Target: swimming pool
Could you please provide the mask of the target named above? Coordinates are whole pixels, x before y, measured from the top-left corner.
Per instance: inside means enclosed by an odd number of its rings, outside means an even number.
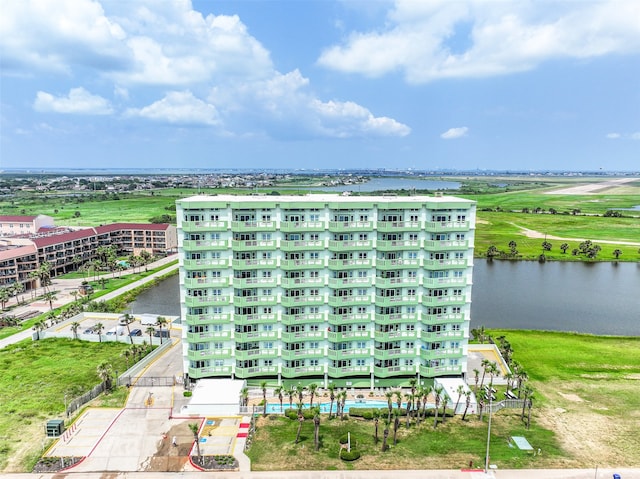
[[[350,407],[375,408],[388,408],[388,404],[386,401],[370,400],[365,400],[364,402],[360,402],[352,400],[345,401],[344,412],[348,414]],[[293,405],[287,402],[283,402],[282,411],[279,403],[268,403],[266,411],[268,413],[282,413],[288,409],[297,409],[298,404],[294,403]],[[332,403],[328,402],[322,402],[320,405],[320,412],[324,414],[329,413],[329,409]],[[337,413],[337,405],[334,400],[332,411],[332,413]],[[303,404],[303,409],[309,409],[309,403],[307,402]],[[393,408],[397,407],[397,405],[394,401]],[[314,402],[314,407],[317,407],[318,404]],[[402,406],[407,406],[404,402]]]

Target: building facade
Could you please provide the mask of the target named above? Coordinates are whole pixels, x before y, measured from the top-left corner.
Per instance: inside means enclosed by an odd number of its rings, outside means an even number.
[[[459,376],[466,372],[466,354],[469,331],[474,235],[476,207],[473,201],[444,196],[378,197],[323,195],[295,196],[225,196],[194,196],[177,202],[181,313],[184,320],[183,339],[184,372],[189,378],[222,377],[283,382],[312,380],[325,385],[376,387],[403,384],[410,378],[432,378],[440,376]]]

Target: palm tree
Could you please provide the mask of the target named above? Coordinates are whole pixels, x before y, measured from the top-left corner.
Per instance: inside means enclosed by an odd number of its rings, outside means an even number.
[[[315,383],[312,383],[307,386],[308,391],[309,389],[310,395],[310,403],[309,407],[312,408],[313,408],[313,402],[316,391],[318,387],[319,386]]]
[[[379,426],[379,422],[380,412],[378,409],[374,409],[373,412],[373,416],[375,428],[374,440],[375,444],[377,444],[379,440],[378,434]]]
[[[396,402],[399,410],[402,406],[402,398],[403,398],[401,389],[393,392],[396,398]]]
[[[80,326],[80,323],[76,321],[75,321],[71,323],[71,330],[73,334],[74,339],[78,339],[78,330]]]
[[[111,376],[113,372],[111,364],[105,362],[101,362],[97,367],[97,372],[98,376],[104,385],[106,391],[110,391],[112,387]]]
[[[392,412],[393,406],[393,402],[392,404],[394,394],[393,391],[387,391],[385,392],[385,396],[387,400],[388,408],[389,412],[388,413],[388,421],[392,420],[391,419]]]
[[[449,398],[446,392],[443,387],[442,400],[442,404],[443,408],[442,413],[442,420],[443,424],[445,423],[446,419],[446,409],[448,402]]]
[[[295,390],[292,385],[286,391],[286,395],[288,396],[289,400],[289,406],[292,410],[293,406],[293,398],[295,394]]]
[[[531,411],[532,407],[534,392],[534,390],[530,388],[528,395],[527,407],[528,407],[527,423],[526,427],[528,431],[530,428]]]
[[[146,328],[145,332],[149,334],[150,344],[151,346],[152,344],[152,336],[155,331],[155,328],[152,326],[150,326]]]
[[[130,349],[126,349],[122,351],[121,356],[125,358],[126,364],[126,369],[129,369],[129,359],[131,358],[132,354],[132,350]]]
[[[522,412],[521,417],[522,420],[524,420],[525,409],[528,402],[529,397],[533,396],[534,391],[530,386],[526,385],[525,384],[523,392],[524,396]]]
[[[569,248],[569,244],[567,243],[562,243],[560,246],[560,248],[563,254],[566,254],[566,252]]]
[[[300,415],[303,407],[303,398],[304,390],[305,390],[304,386],[299,383],[298,383],[295,388],[298,398],[298,410]]]
[[[279,400],[281,413],[283,412],[283,396],[284,388],[282,385],[278,386],[274,389],[274,395],[277,395]]]
[[[163,341],[162,328],[168,324],[168,320],[166,318],[162,316],[158,316],[156,320],[156,324],[158,327],[160,331],[160,341],[161,345]]]
[[[496,246],[492,245],[491,244],[488,248],[486,253],[487,259],[491,260],[496,256],[500,253],[499,252]]]
[[[249,395],[247,387],[243,387],[240,392],[240,396],[241,406],[246,407],[248,404],[248,395]]]
[[[613,254],[616,260],[617,260],[622,253],[623,252],[619,249],[615,249],[613,252]]]
[[[400,411],[401,410],[398,409],[394,410],[394,432],[393,436],[394,446],[397,445],[397,432],[399,427],[400,419],[399,420],[400,415]]]
[[[266,381],[262,381],[260,385],[261,390],[262,388],[263,396],[263,417],[266,417],[267,401],[266,397],[267,391],[267,383]]]
[[[98,322],[93,327],[93,331],[97,334],[99,338],[99,342],[101,342],[102,337],[102,333],[104,329],[104,325],[102,323]]]
[[[465,393],[465,389],[463,385],[459,385],[456,390],[458,397],[454,410],[454,414],[456,414],[461,398]]]
[[[339,394],[340,408],[340,417],[342,421],[344,418],[344,413],[345,405],[347,397],[347,392],[348,391],[344,390]]]
[[[16,298],[16,304],[20,304],[21,300],[20,296],[25,290],[25,285],[21,282],[14,282],[13,285],[14,290],[14,294]]]
[[[34,324],[32,328],[37,334],[37,336],[36,340],[40,340],[40,333],[46,329],[48,329],[44,320],[40,319]]]
[[[202,457],[199,444],[199,424],[197,423],[189,423],[188,426],[192,433],[193,433],[196,446],[197,454],[198,458],[201,460]]]
[[[412,410],[414,398],[414,394],[412,393],[408,393],[404,395],[404,396],[407,401],[406,418],[406,428],[408,429],[410,425]]]
[[[443,390],[443,386],[437,385],[439,386],[434,386],[432,387],[432,391],[434,395],[435,407],[434,414],[435,412],[434,420],[434,424],[433,428],[436,429],[438,421],[438,415],[440,402],[441,398],[441,394]]]
[[[470,405],[471,399],[471,391],[466,391],[465,394],[465,409],[461,420],[464,421],[466,417],[467,412]]]
[[[485,376],[491,362],[487,359],[486,358],[481,361],[481,366],[483,369],[482,377],[480,383],[480,388],[482,388],[484,383]]]
[[[387,444],[389,433],[390,418],[384,420],[383,441],[381,449],[384,453],[387,449]]]
[[[131,314],[127,313],[120,317],[120,322],[126,326],[128,334],[131,344],[133,344],[133,337],[131,336],[130,325],[130,324],[134,322],[135,319]]]
[[[299,441],[303,422],[304,422],[304,417],[302,413],[300,408],[298,415],[298,425],[295,443],[296,445]]]
[[[51,267],[50,263],[46,262],[41,263],[37,270],[41,285],[46,293],[47,287],[50,283],[51,273]]]
[[[329,384],[328,388],[330,397],[329,419],[331,419],[333,411],[333,404],[335,400],[335,392],[336,388],[335,384],[331,383],[333,384]]]
[[[53,301],[57,300],[58,299],[54,291],[49,291],[45,293],[44,296],[45,301],[48,301],[50,306],[50,310],[53,310]]]
[[[318,451],[320,447],[319,435],[320,419],[319,408],[315,408],[315,412],[313,420],[314,420],[314,440],[315,450]]]

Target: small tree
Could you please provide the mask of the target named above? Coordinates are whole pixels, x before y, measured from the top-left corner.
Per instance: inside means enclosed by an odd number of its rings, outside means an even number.
[[[152,337],[155,331],[155,328],[152,326],[148,326],[145,331],[148,335],[149,333],[150,345],[154,344],[152,342]]]
[[[76,321],[75,321],[71,323],[71,329],[74,339],[78,339],[78,330],[80,326],[80,323]]]
[[[262,381],[260,385],[261,390],[262,388],[263,398],[263,417],[266,417],[267,401],[266,397],[267,391],[267,383],[266,381]]]
[[[314,420],[314,440],[315,450],[318,451],[320,447],[319,433],[320,421],[320,414],[319,408],[315,408],[315,412],[313,420]]]
[[[201,452],[199,444],[199,424],[197,423],[189,423],[188,426],[192,433],[193,433],[196,446],[197,454],[197,455],[200,461],[202,458]]]
[[[105,362],[101,362],[97,367],[97,372],[98,376],[104,385],[106,391],[110,391],[112,388],[112,378],[113,370],[111,364]]]
[[[304,417],[301,411],[299,411],[298,418],[298,425],[297,432],[295,440],[295,444],[299,443],[301,431],[303,422],[304,422]]]
[[[102,340],[102,333],[104,329],[104,325],[102,323],[98,322],[93,327],[93,331],[97,334],[99,338],[99,342],[103,341]]]

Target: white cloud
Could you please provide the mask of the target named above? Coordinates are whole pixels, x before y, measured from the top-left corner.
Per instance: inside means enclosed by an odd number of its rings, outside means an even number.
[[[615,132],[613,133],[608,133],[606,136],[607,139],[617,139],[621,138],[621,135],[619,133],[615,133]]]
[[[70,114],[99,115],[106,115],[111,114],[113,110],[108,100],[98,95],[93,95],[83,88],[79,87],[70,89],[68,96],[56,97],[48,92],[38,91],[33,105],[35,110],[42,112],[50,112]]]
[[[456,128],[451,128],[445,132],[440,135],[441,138],[447,140],[461,138],[467,136],[468,130],[470,130],[466,127],[458,127]]]
[[[175,91],[167,93],[164,98],[150,105],[140,109],[128,109],[125,115],[132,117],[140,117],[163,122],[186,125],[206,125],[213,126],[219,124],[219,118],[215,107],[197,98],[189,91]]]
[[[346,72],[354,72],[376,77],[396,71],[403,72],[409,83],[422,83],[442,78],[461,77],[485,77],[529,70],[548,60],[558,58],[590,58],[612,53],[625,54],[640,52],[640,31],[637,20],[640,16],[640,2],[632,0],[585,2],[556,2],[553,9],[545,2],[500,2],[481,0],[462,2],[441,1],[417,2],[410,0],[398,0],[388,14],[385,26],[379,30],[351,34],[344,44],[330,47],[321,54],[318,62],[325,67]],[[460,40],[454,36],[470,26],[468,42],[460,51],[449,43]]]
[[[633,140],[640,140],[640,132],[635,132],[631,134],[630,137]]]
[[[607,140],[608,139],[621,139],[640,140],[640,132],[626,133],[622,133],[613,132],[615,133],[610,133],[606,135]]]

